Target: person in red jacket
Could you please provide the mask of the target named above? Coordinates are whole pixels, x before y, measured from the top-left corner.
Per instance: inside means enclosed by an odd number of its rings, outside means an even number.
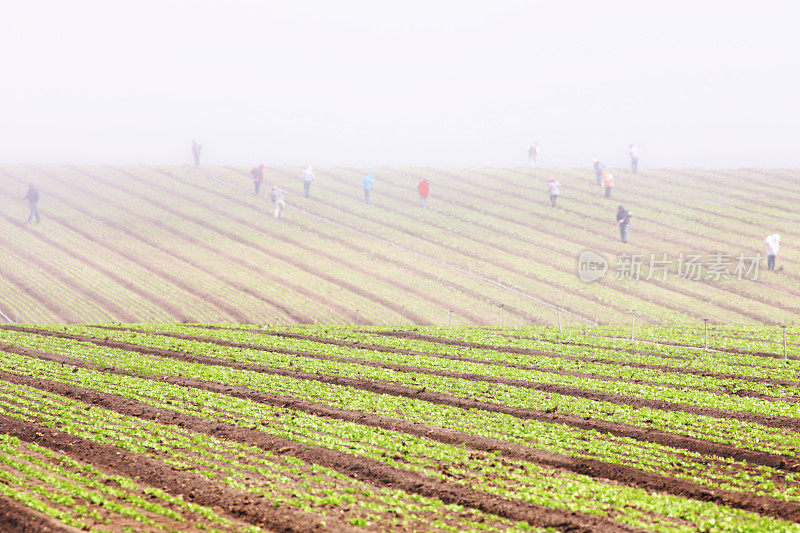
[[[425,208],[427,199],[429,195],[430,190],[430,186],[428,180],[423,178],[419,182],[417,186],[420,197],[422,207]]]
[[[263,181],[263,173],[264,165],[262,164],[255,167],[251,170],[251,174],[253,178],[254,188],[255,195],[259,195],[260,191]]]

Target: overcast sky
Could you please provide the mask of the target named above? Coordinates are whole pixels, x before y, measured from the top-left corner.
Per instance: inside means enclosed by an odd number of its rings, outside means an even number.
[[[0,1],[0,120],[0,162],[131,163],[186,163],[192,138],[204,145],[204,162],[226,164],[485,166],[518,166],[526,163],[527,145],[538,140],[545,166],[582,166],[598,157],[613,165],[626,163],[629,143],[642,145],[642,166],[800,167],[800,30],[800,4],[797,0],[748,2],[712,1],[581,1],[349,0],[289,1],[114,0]]]

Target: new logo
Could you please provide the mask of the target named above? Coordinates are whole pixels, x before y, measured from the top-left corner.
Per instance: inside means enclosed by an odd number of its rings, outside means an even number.
[[[608,263],[604,257],[596,252],[589,250],[585,250],[578,256],[578,275],[581,280],[588,283],[595,281],[603,277],[607,271],[609,267]]]

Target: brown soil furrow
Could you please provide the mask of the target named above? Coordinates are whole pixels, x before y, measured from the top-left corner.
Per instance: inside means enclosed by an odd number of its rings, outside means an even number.
[[[77,533],[82,530],[60,523],[55,519],[33,509],[10,497],[0,494],[0,527],[4,533]]]
[[[711,280],[706,280],[703,282],[717,289],[733,293],[735,295],[761,302],[769,305],[773,304],[770,300],[760,295],[749,294],[745,295],[724,283],[715,282]],[[720,250],[729,245],[727,241],[718,240],[718,245],[710,248],[706,247],[702,248],[708,253],[712,253]],[[714,301],[715,304],[727,309],[741,313],[741,309],[734,308],[722,301]],[[714,239],[710,234],[704,234],[700,240],[694,242],[699,242],[710,243],[709,239]],[[800,294],[791,287],[783,286],[778,289],[784,292],[788,291],[792,294]],[[662,222],[668,223],[668,220],[672,215],[666,212],[662,212],[664,218]],[[648,236],[654,239],[658,236],[648,232]],[[759,285],[765,283],[763,278],[758,280]],[[673,227],[673,229],[684,232],[686,231],[677,227]],[[591,203],[581,202],[578,198],[577,203],[583,203],[591,206]],[[680,242],[673,239],[667,241],[675,243]],[[571,211],[577,215],[582,213],[578,211]],[[697,298],[697,296],[689,293],[687,295]],[[498,194],[502,193],[503,189],[497,190]],[[705,220],[696,222],[706,224]],[[696,245],[692,244],[694,248],[697,249]],[[497,180],[503,181],[502,177]],[[664,284],[658,283],[659,287]]]
[[[748,233],[753,239],[750,247],[759,247],[764,235],[760,232],[763,227],[760,222],[755,224],[753,216],[758,217],[763,216],[774,221],[775,217],[750,209],[734,206],[724,202],[718,202],[709,198],[705,201],[728,208],[728,214],[718,216],[724,216],[735,219],[740,225],[745,223],[752,227],[758,228],[757,232]],[[718,173],[699,175],[684,171],[673,169],[668,173],[663,174],[663,178],[667,180],[671,177],[678,176],[705,183],[711,182]],[[726,195],[722,199],[726,201],[737,200],[742,201],[754,208],[760,207],[752,203],[753,197],[739,196],[730,194],[731,188],[726,186]],[[793,229],[794,221],[777,217],[781,222],[786,222],[790,224],[782,224],[780,232],[784,235],[797,235],[797,231]],[[795,295],[799,294],[794,287],[787,285],[782,285],[779,290],[787,291]],[[730,213],[730,209],[746,213],[743,218],[735,218]],[[800,279],[798,275],[792,272],[783,272],[782,275],[793,279]],[[706,239],[709,234],[697,235],[702,239]]]
[[[159,267],[155,264],[144,262],[141,258],[135,259],[137,255],[109,241],[102,241],[102,245],[114,253],[135,261],[139,265],[171,283],[175,286],[208,302],[227,313],[234,313],[239,314],[238,310],[223,300],[218,298],[213,295],[201,290],[168,271]],[[181,257],[168,247],[163,245],[152,239],[148,239],[140,236],[124,226],[104,217],[98,217],[97,213],[85,208],[81,205],[72,203],[62,198],[62,201],[72,209],[82,214],[98,220],[106,226],[125,233],[130,237],[144,244],[149,248],[153,248],[192,266],[201,269],[196,263]],[[50,218],[74,231],[79,228],[65,218],[49,214]],[[104,198],[103,202],[117,209],[124,209],[127,207]],[[58,179],[54,174],[42,171],[43,174],[53,179]],[[51,195],[55,198],[61,198],[57,188]],[[80,188],[70,181],[69,186],[74,189]],[[81,189],[87,196],[91,192],[86,189]],[[95,237],[86,237],[95,240]]]
[[[241,290],[238,282],[229,280],[223,273],[211,269],[190,258],[182,256],[169,246],[152,239],[130,231],[130,229],[105,217],[98,217],[97,213],[91,211],[81,206],[62,200],[73,209],[83,214],[102,221],[104,225],[122,232],[144,244],[193,267],[215,278],[223,281],[237,291]],[[249,322],[248,316],[241,312],[239,308],[226,300],[209,293],[164,270],[151,263],[139,263],[183,290],[200,298],[210,303],[238,322],[244,323]],[[128,206],[104,197],[102,202],[122,212],[131,212]],[[81,189],[87,198],[96,192],[81,187],[70,181],[69,186],[74,189]],[[180,234],[171,228],[172,233],[181,236],[183,240],[195,243],[202,242],[185,234]],[[149,220],[164,230],[167,226],[162,221]],[[60,180],[56,175],[41,171],[53,180]],[[115,252],[119,253],[120,248],[108,243],[103,244],[108,247],[115,248]],[[268,296],[259,294],[259,298],[267,302],[271,301]],[[135,213],[136,217],[142,219],[141,213]]]
[[[722,379],[733,379],[755,383],[765,383],[788,387],[800,387],[800,381],[794,381],[790,380],[733,374],[702,370],[695,370],[671,366],[609,360],[590,357],[583,358],[575,356],[567,356],[560,354],[516,347],[486,344],[401,331],[366,331],[367,333],[413,339],[448,345],[490,350],[498,352],[530,355],[559,357],[571,360],[581,360],[589,362],[655,370],[679,374],[692,375]],[[657,353],[610,347],[599,347],[595,345],[564,341],[556,341],[546,340],[550,342],[574,346],[583,346],[591,348],[602,348],[634,353],[661,355]],[[282,335],[280,333],[262,332],[266,334]],[[254,331],[243,328],[244,331]],[[484,361],[488,365],[491,361]]]
[[[785,359],[783,355],[774,353],[757,351],[745,350],[733,347],[714,347],[710,350],[716,351],[737,354],[751,355],[757,357],[780,359]],[[668,346],[672,346],[702,350],[704,346],[695,345],[672,341],[653,339],[637,339],[637,341]],[[602,335],[598,335],[599,337],[616,340],[629,340],[624,338]],[[788,353],[786,359],[796,360],[800,360],[800,356],[790,355]]]
[[[5,266],[0,261],[0,275],[23,293],[30,297],[32,302],[35,302],[49,311],[61,321],[67,323],[74,323],[79,321],[77,316],[58,302],[51,301],[49,297],[29,281],[18,276],[16,272]],[[3,302],[8,304],[9,302]]]
[[[196,268],[206,271],[214,277],[256,299],[266,302],[273,307],[279,310],[296,322],[305,323],[310,322],[309,317],[300,314],[284,303],[257,289],[243,285],[240,279],[231,278],[223,273],[209,269],[200,263],[195,261],[190,263]],[[156,218],[144,216],[140,213],[136,213],[139,218],[145,220],[157,228],[209,251],[249,270],[253,270],[252,265],[239,257],[220,248],[206,243],[201,239],[180,231]],[[116,183],[104,180],[77,167],[72,167],[73,170],[106,185],[123,191],[142,200],[150,202],[170,213],[181,216],[169,203],[161,202],[153,199],[144,194],[121,187]],[[216,233],[220,233],[238,242],[242,241],[241,237],[223,231],[195,217],[182,217]],[[262,268],[257,268],[259,277],[264,276],[268,279],[278,279],[275,275]],[[248,322],[246,315],[237,309],[235,317],[239,322]],[[283,278],[277,283],[283,286],[297,286]],[[124,176],[136,178],[125,171],[119,170]]]
[[[380,271],[370,270],[341,256],[335,256],[318,247],[314,247],[280,233],[274,232],[269,232],[270,236],[287,244],[294,246],[342,265],[355,272],[380,281],[385,284],[395,287],[405,293],[412,294],[418,298],[426,300],[443,309],[452,306],[452,302],[448,302],[396,279],[383,275]],[[243,200],[239,196],[225,195],[202,186],[187,181],[167,171],[159,170],[161,174],[168,176],[173,180],[227,200],[247,209],[254,209],[253,205]],[[324,239],[333,241],[345,246],[356,252],[371,255],[376,252],[355,245],[351,243],[296,221],[291,221],[297,226]],[[474,323],[482,321],[481,317],[466,309],[459,309],[461,315]],[[228,217],[250,227],[255,227],[250,220],[229,214]],[[382,259],[407,270],[409,266],[382,256]],[[203,203],[204,207],[210,208],[210,204]],[[427,275],[420,271],[420,275]],[[258,230],[265,231],[263,227]]]
[[[695,299],[699,296],[695,292],[662,282],[656,279],[652,279],[647,282],[656,285],[662,290],[676,293],[684,297]],[[690,308],[683,307],[668,300],[664,302],[659,302],[659,306],[664,307],[683,314],[702,318],[701,314]],[[763,317],[757,314],[731,305],[724,301],[714,304],[748,318],[762,321]],[[544,242],[532,240],[522,235],[513,235],[515,240],[531,244],[531,249],[542,247],[553,249],[551,245]],[[636,290],[620,285],[606,288],[631,296],[642,298]],[[584,231],[593,231],[588,228],[579,224],[565,220],[559,220],[563,224]],[[611,307],[618,311],[627,313],[628,309],[623,309],[615,304],[603,300],[601,305]],[[610,249],[599,248],[597,242],[583,243],[592,249],[608,253]],[[580,298],[588,298],[585,293],[564,287],[564,290]],[[513,256],[520,254],[518,249],[501,247],[502,251]],[[482,228],[503,234],[510,234],[502,230],[482,224],[477,224]],[[518,221],[501,215],[492,213],[492,215],[506,221],[518,223]],[[475,210],[475,206],[457,202],[450,200],[455,204]],[[498,242],[483,242],[484,247],[489,246],[499,247]],[[498,194],[508,194],[508,190],[494,188],[493,191]],[[584,212],[567,210],[580,217],[586,216]],[[453,177],[453,175],[437,170],[440,174]],[[446,213],[453,218],[459,218],[451,213]],[[463,221],[474,224],[476,223],[462,218]],[[594,298],[595,303],[600,303],[596,296]],[[722,290],[729,290],[724,287],[716,287]],[[606,222],[598,222],[605,226]],[[497,180],[493,177],[492,182]]]
[[[403,312],[403,307],[395,301],[378,295],[350,282],[326,272],[310,263],[301,260],[274,247],[268,249],[250,241],[241,236],[225,230],[202,219],[176,211],[174,207],[116,183],[112,183],[93,175],[88,175],[93,179],[123,191],[163,209],[206,229],[225,236],[240,244],[259,252],[274,256],[306,272],[314,275],[330,283],[341,287],[368,300],[377,302],[381,305],[398,313]],[[170,195],[201,206],[206,209],[219,215],[236,221],[258,231],[268,233],[272,237],[284,242],[301,248],[305,248],[334,262],[345,265],[351,269],[362,270],[345,259],[327,254],[322,250],[308,247],[296,240],[282,235],[278,232],[267,232],[265,227],[256,225],[249,220],[238,217],[231,212],[222,210],[207,202],[200,201],[195,197],[188,197],[174,191],[169,191]],[[428,322],[423,316],[411,311],[406,311],[408,317],[420,323]],[[374,272],[369,272],[370,277],[380,278],[387,282],[388,278],[378,275]],[[137,179],[136,175],[120,170],[118,171],[132,179]]]
[[[767,298],[757,295],[743,295],[726,284],[709,280],[704,280],[704,284],[711,286],[718,290],[770,305],[773,303]],[[643,230],[637,230],[637,233],[647,237],[649,243],[662,241],[681,247],[685,247],[685,242]],[[559,207],[564,211],[580,218],[589,217],[591,222],[604,228],[607,224],[607,220],[588,215],[586,211],[567,207]],[[660,288],[693,298],[697,298],[696,293],[673,285],[668,285],[652,278],[649,282],[659,286]],[[750,313],[745,309],[732,306],[723,301],[716,301],[715,304],[726,309],[762,322],[763,317],[755,313]],[[593,229],[591,224],[587,225],[582,225],[561,219],[559,223],[582,230],[592,232],[600,236],[605,236],[605,233],[600,233]],[[494,176],[490,182],[505,182],[509,187],[519,185],[509,180]],[[489,188],[496,194],[508,194],[508,188]],[[720,249],[715,247],[709,248],[707,247],[701,250],[710,253],[716,252]],[[691,310],[680,308],[681,312],[691,314]],[[708,236],[704,234],[702,242],[708,241]],[[445,172],[439,172],[443,175],[452,175]],[[463,177],[462,181],[468,181],[468,177]],[[592,243],[593,247],[597,248],[597,243]],[[794,308],[795,311],[800,312],[800,308]],[[581,203],[578,199],[577,203]]]
[[[721,339],[742,340],[770,344],[783,344],[782,340],[767,339],[747,336],[746,334],[729,334],[721,335],[715,332],[713,335],[713,340]],[[786,346],[800,347],[800,343],[786,341]]]
[[[161,489],[173,495],[182,495],[184,499],[197,504],[222,509],[231,516],[252,524],[263,525],[275,532],[340,531],[358,531],[331,516],[318,516],[285,506],[277,507],[273,503],[243,490],[234,489],[222,483],[213,481],[200,474],[171,468],[162,462],[144,455],[94,441],[0,414],[0,432],[49,448],[107,471],[111,471]],[[82,399],[82,390],[56,387],[61,394]],[[121,397],[103,398],[108,404],[127,403],[130,408],[132,403]],[[86,403],[102,404],[97,395],[91,395],[92,400]],[[48,390],[46,382],[42,380],[37,388]],[[118,412],[131,411],[124,409]]]
[[[266,347],[256,344],[242,343],[192,335],[107,326],[96,326],[101,329],[127,329],[135,332],[209,343],[229,347],[297,355],[325,360],[333,360],[352,363],[402,372],[426,374],[465,380],[502,384],[544,392],[601,401],[605,401],[635,407],[647,407],[660,410],[681,412],[717,418],[741,420],[771,427],[790,428],[800,430],[800,419],[784,416],[771,416],[745,411],[731,411],[666,401],[649,399],[563,385],[495,377],[468,373],[461,373],[429,369],[414,366],[389,363],[382,363],[356,358],[332,356],[310,352],[289,350]],[[12,328],[12,326],[2,326],[2,328]]]
[[[129,322],[137,322],[137,317],[117,302],[100,294],[91,288],[79,282],[60,269],[57,265],[45,258],[40,257],[13,242],[0,238],[0,244],[6,251],[39,268],[55,279],[65,287],[70,289],[83,298],[96,304],[122,321]]]
[[[518,257],[521,249],[503,245],[496,240],[488,239],[466,235],[474,244],[472,249],[463,249],[440,240],[434,240],[427,234],[412,229],[412,225],[404,225],[393,223],[379,217],[362,215],[371,225],[384,226],[412,237],[417,241],[428,243],[436,247],[454,252],[474,260],[489,264],[493,266],[552,287],[560,293],[568,293],[580,300],[598,303],[598,299],[585,293],[566,286],[553,283],[552,279],[539,274],[534,270],[524,271],[498,258],[513,257]],[[382,206],[382,210],[398,216],[408,217],[403,211],[388,206]],[[561,304],[561,308],[582,317],[582,312]],[[494,230],[488,226],[461,218],[461,220],[485,229]],[[404,201],[402,197],[384,192],[382,196],[400,201]],[[337,181],[343,181],[337,174],[319,172]],[[449,229],[429,221],[428,225],[444,231]],[[519,315],[521,310],[513,307],[506,306],[507,310]],[[615,304],[605,301],[602,305],[607,305],[616,309]],[[455,219],[459,218],[449,213],[441,213]],[[480,254],[473,250],[477,247],[484,253]],[[330,203],[320,202],[329,207],[334,207]],[[541,246],[540,242],[531,242],[535,246]],[[513,287],[521,292],[527,292],[518,287]],[[551,303],[553,308],[560,306]],[[529,258],[535,259],[534,255]]]
[[[782,198],[786,198],[788,193],[794,195],[798,195],[798,187],[799,183],[796,175],[791,176],[787,176],[779,170],[773,170],[767,171],[763,169],[747,169],[747,173],[760,175],[768,180],[770,189],[780,191]],[[764,192],[761,190],[762,182],[758,181],[752,181],[753,187],[748,189],[752,192]],[[788,182],[788,186],[780,186],[779,182]],[[800,221],[792,220],[796,224],[800,224]],[[796,200],[800,200],[800,198],[795,197]]]
[[[497,195],[510,195],[509,190],[519,190],[519,184],[493,175],[490,180],[486,180],[479,185],[483,188],[487,188]],[[531,245],[531,249],[536,249],[540,247],[557,250],[546,241],[532,240],[526,236],[511,233],[506,230],[483,224],[479,224],[481,228],[486,228],[494,232],[510,236],[520,242],[525,242]],[[664,283],[656,279],[652,279],[647,282],[656,285],[662,290],[675,293],[692,298],[697,298],[697,294],[691,291],[677,286]],[[687,315],[701,317],[695,310],[675,304],[669,300],[661,301],[657,305]],[[598,232],[589,225],[584,225],[565,219],[558,219],[560,223],[579,230],[592,232],[599,236],[607,237],[606,233]],[[719,306],[742,315],[760,319],[757,315],[750,314],[745,310],[731,306],[724,302],[714,302]],[[608,289],[641,298],[640,294],[634,289],[618,284]],[[589,242],[572,240],[572,242],[580,242],[591,249],[613,254],[612,249],[605,247],[599,247],[599,243],[595,241]],[[464,175],[457,176],[437,169],[436,173],[456,179],[460,181],[469,181],[469,177]],[[449,198],[449,202],[467,209],[481,209],[476,206]],[[560,210],[574,214],[579,220],[587,216],[585,212],[562,207]],[[485,213],[504,221],[519,224],[519,220],[493,213]],[[604,227],[608,224],[604,221],[594,217],[592,222]],[[507,183],[505,188],[492,187],[491,183]],[[461,217],[460,220],[470,224],[475,222]],[[629,310],[611,306],[621,312]],[[608,301],[603,301],[602,306],[610,306]],[[451,213],[447,213],[450,217],[459,218]],[[516,192],[513,197],[519,198],[520,194]],[[721,287],[717,289],[728,290],[728,287]],[[578,291],[578,295],[587,296]],[[514,254],[513,249],[510,253]]]
[[[256,446],[274,453],[291,455],[310,463],[321,465],[366,482],[438,499],[446,503],[462,505],[514,520],[522,520],[541,527],[552,527],[565,531],[632,531],[632,529],[604,518],[577,512],[564,511],[507,499],[461,485],[444,482],[428,476],[391,467],[378,461],[270,435],[262,431],[219,422],[158,407],[119,396],[59,382],[4,372],[0,372],[3,380],[61,395],[125,415],[184,428],[189,430]],[[294,516],[282,519],[245,496],[250,494],[222,486],[208,490],[211,483],[198,474],[165,470],[162,463],[137,454],[127,453],[115,447],[100,444],[26,422],[22,422],[0,415],[0,431],[61,451],[103,468],[117,470],[175,494],[191,495],[192,482],[203,483],[195,492],[197,503],[233,509],[232,515],[250,522],[275,517],[277,521],[266,525],[279,531],[298,520]],[[772,511],[794,516],[793,512],[777,500],[772,503]],[[317,525],[316,521],[302,523],[308,531]],[[205,495],[220,499],[206,502],[201,499]],[[335,523],[328,526],[338,531]],[[800,504],[796,516],[800,519]]]
[[[632,467],[554,453],[496,439],[469,434],[454,430],[367,413],[346,410],[305,401],[256,391],[243,387],[178,377],[155,379],[154,380],[187,387],[192,387],[281,407],[295,409],[308,413],[420,436],[451,445],[463,446],[479,451],[500,452],[506,457],[563,469],[596,478],[602,478],[649,490],[653,490],[678,496],[709,501],[790,520],[800,520],[800,503],[783,501],[767,497],[758,497],[722,489],[713,489],[702,484],[646,472]],[[0,378],[49,391],[54,383],[55,392],[127,414],[129,410],[120,411],[118,407],[110,406],[108,398],[116,396],[92,391],[94,396],[86,399],[85,389],[47,380],[0,371]],[[190,415],[176,414],[182,420],[174,421],[176,413],[166,411],[174,418],[166,422],[195,429],[184,420],[196,418]],[[149,410],[165,411],[145,404],[121,399],[128,404],[135,403]],[[800,470],[800,464],[794,464],[794,470]],[[164,417],[158,417],[158,421],[165,423]]]
[[[80,336],[62,335],[66,338],[92,342],[97,345],[174,359],[262,373],[349,387],[378,394],[385,394],[465,409],[476,409],[510,415],[518,418],[534,420],[547,423],[557,423],[584,430],[594,430],[616,436],[625,437],[700,453],[704,455],[715,455],[788,470],[800,470],[800,465],[791,457],[724,445],[705,440],[647,428],[562,413],[532,410],[466,398],[384,382],[292,370],[253,364],[231,362],[215,357],[199,355],[180,351],[145,347],[121,341],[104,340]],[[93,368],[93,366],[80,360],[21,347],[0,344],[0,349],[30,357],[36,357],[81,367]],[[135,374],[116,369],[103,370],[143,378]],[[288,400],[282,400],[277,405],[283,406]]]
[[[697,390],[722,395],[731,395],[730,391],[714,388],[707,388],[610,376],[599,374],[563,370],[527,364],[500,361],[398,348],[359,342],[344,341],[315,336],[292,333],[219,326],[207,326],[197,326],[209,330],[236,331],[304,340],[363,350],[371,350],[380,352],[429,357],[526,370],[562,375],[567,375],[601,380],[650,385],[671,388]],[[800,382],[777,380],[771,378],[751,377],[707,371],[698,371],[662,365],[652,365],[641,363],[609,360],[597,358],[573,356],[535,350],[512,348],[514,353],[541,356],[550,358],[660,371],[682,375],[694,375],[719,379],[731,379],[756,383],[769,383],[790,386],[800,387]],[[739,391],[733,394],[759,398],[768,401],[782,401],[790,403],[800,402],[800,398],[775,397],[753,391]],[[507,352],[500,346],[492,351]]]
[[[360,253],[374,255],[382,261],[406,270],[421,278],[428,278],[432,274],[411,264],[382,253],[372,248],[366,248],[330,233],[325,233],[314,227],[299,221],[293,221],[303,230],[334,242]],[[489,306],[499,307],[507,303],[445,277],[436,277],[437,284],[452,288],[475,299],[485,301]],[[487,318],[471,313],[467,307],[453,307],[459,302],[449,302],[443,308],[452,308],[453,312],[475,324],[487,324]],[[224,194],[212,189],[186,181],[181,182],[186,184],[227,199],[245,207],[253,207],[237,197]],[[528,323],[542,323],[541,317],[521,309],[506,308],[510,315],[518,316]],[[209,178],[237,189],[237,187],[204,173]],[[286,175],[289,172],[279,169],[273,169]],[[238,168],[226,167],[233,171],[239,172]],[[318,201],[313,197],[308,200],[312,202]]]
[[[439,248],[444,248],[477,261],[486,262],[507,270],[514,268],[489,255],[481,255],[473,250],[464,250],[441,241],[432,240],[429,236],[414,230],[411,226],[394,223],[375,216],[358,215],[352,214],[353,217],[357,216],[365,220],[370,224],[376,226],[383,226],[405,234],[420,242],[424,242]],[[530,313],[515,307],[505,304],[506,312],[518,316],[530,316]],[[312,197],[311,201],[319,203],[330,209],[340,209],[335,205]],[[536,274],[531,272],[522,272],[517,269],[513,272],[529,278]],[[493,242],[478,241],[482,249],[492,246]],[[536,279],[541,282],[553,286],[552,281],[545,278]],[[396,210],[383,206],[383,210],[393,213],[400,213]],[[464,265],[463,268],[471,271],[473,265]],[[524,289],[514,288],[524,294],[528,292]],[[324,216],[315,213],[308,211],[315,216]],[[572,310],[562,306],[564,310],[572,312]],[[560,285],[557,290],[563,290]],[[585,299],[585,294],[579,295]],[[339,222],[334,220],[335,224]]]
[[[566,253],[563,249],[553,244],[550,239],[544,238],[535,239],[523,233],[514,232],[506,227],[502,228],[485,223],[478,223],[474,220],[449,211],[446,216],[466,224],[477,225],[482,228],[529,245],[528,249],[533,250],[545,249],[562,255]],[[521,224],[520,220],[509,217],[495,211],[483,210],[478,206],[458,199],[465,197],[462,191],[453,190],[458,193],[448,198],[448,203],[469,212],[480,210],[483,215],[487,215],[499,220],[506,224]],[[611,308],[625,315],[629,310],[625,304],[619,304],[614,300],[603,300],[597,295],[587,294],[581,291],[564,287],[565,291],[573,295],[588,298],[604,307]],[[700,314],[693,310],[674,302],[673,298],[664,298],[657,304],[661,307],[686,315],[700,318]],[[570,244],[582,244],[587,249],[613,255],[613,249],[595,241],[589,242],[572,237]],[[604,285],[606,289],[629,296],[641,298],[641,294],[625,284],[617,284],[613,286]],[[695,296],[676,287],[664,284],[653,278],[647,282],[658,286],[667,293],[676,292],[684,296]],[[559,220],[560,223],[580,230],[588,230],[584,226],[564,220]],[[458,177],[450,173],[437,170],[438,174],[453,178]],[[519,254],[519,250],[512,248],[508,253]],[[497,194],[501,193],[505,189],[493,189]],[[494,182],[499,178],[493,177],[486,182]],[[536,255],[528,255],[532,260],[537,261]],[[519,198],[519,193],[513,195]]]
[[[51,247],[58,250],[67,255],[83,262],[125,288],[131,292],[140,296],[156,306],[166,311],[175,319],[181,321],[188,321],[189,319],[182,310],[171,302],[132,282],[128,279],[120,275],[113,270],[106,267],[99,262],[85,256],[77,254],[68,246],[61,243],[45,234],[37,233],[36,237]],[[80,232],[81,236],[92,242],[96,239],[84,232]],[[8,216],[0,214],[4,218],[9,222],[13,224],[13,220]]]

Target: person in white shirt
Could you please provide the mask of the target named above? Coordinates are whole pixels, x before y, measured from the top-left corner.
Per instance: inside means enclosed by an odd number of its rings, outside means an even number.
[[[767,263],[768,270],[775,271],[775,259],[779,249],[780,238],[779,234],[773,234],[768,236],[767,236],[763,243],[766,247]]]
[[[631,161],[631,171],[634,175],[638,173],[638,163],[641,150],[639,146],[631,144],[629,147],[629,153]]]
[[[310,193],[310,189],[311,185],[315,178],[314,174],[310,165],[303,171],[303,178],[304,194],[307,199]]]
[[[530,163],[532,168],[535,168],[536,162],[539,154],[539,150],[538,143],[535,142],[530,145],[528,150]]]
[[[550,197],[551,207],[556,207],[556,202],[560,192],[560,183],[554,178],[550,178],[548,185],[548,190]]]

